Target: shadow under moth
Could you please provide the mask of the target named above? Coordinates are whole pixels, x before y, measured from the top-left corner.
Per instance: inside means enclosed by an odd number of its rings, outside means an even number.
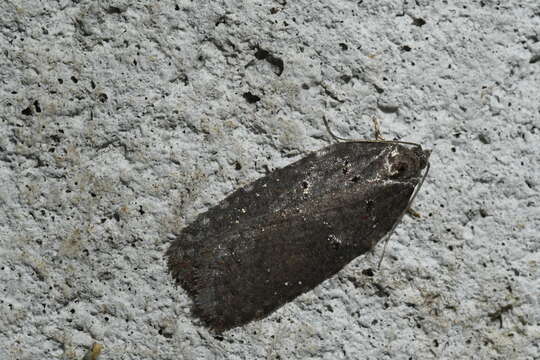
[[[309,155],[283,168],[278,169],[229,195],[218,204],[201,214],[178,234],[166,253],[169,270],[176,282],[182,286],[194,300],[194,313],[213,329],[219,332],[265,317],[278,308],[333,276],[352,260],[370,250],[386,235],[390,235],[408,208],[427,172],[429,153],[417,144],[395,141],[376,141],[350,141],[333,144]]]

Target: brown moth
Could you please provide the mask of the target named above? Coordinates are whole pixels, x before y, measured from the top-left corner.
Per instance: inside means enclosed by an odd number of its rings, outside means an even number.
[[[315,287],[335,274],[352,260],[372,249],[382,237],[391,233],[409,206],[427,170],[429,151],[423,151],[420,145],[394,141],[361,141],[338,143],[319,150],[283,168],[277,170],[230,194],[217,205],[200,215],[179,234],[166,252],[169,270],[174,278],[194,300],[194,313],[213,329],[222,331],[266,316],[281,306]]]

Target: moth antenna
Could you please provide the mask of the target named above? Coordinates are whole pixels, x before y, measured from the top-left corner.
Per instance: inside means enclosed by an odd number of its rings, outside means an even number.
[[[392,228],[386,237],[383,249],[383,252],[379,261],[377,268],[379,270],[382,263],[390,236],[391,236],[407,211],[408,211],[425,180],[428,174],[430,168],[430,164],[431,163],[427,162],[426,169],[422,178],[420,182],[417,186],[408,202],[406,209],[402,213],[394,224]]]
[[[348,140],[340,137],[334,134],[332,130],[330,128],[328,121],[324,115],[323,116],[323,121],[326,128],[331,137],[335,140],[339,142],[340,141],[350,141]]]
[[[326,128],[328,132],[333,139],[337,141],[353,142],[376,143],[400,144],[421,147],[421,145],[417,143],[410,142],[398,140],[385,140],[382,136],[380,130],[380,125],[378,119],[374,118],[373,120],[375,129],[375,135],[376,139],[373,140],[365,139],[360,140],[348,139],[338,136],[332,131],[329,125],[328,121],[323,114],[323,121]]]

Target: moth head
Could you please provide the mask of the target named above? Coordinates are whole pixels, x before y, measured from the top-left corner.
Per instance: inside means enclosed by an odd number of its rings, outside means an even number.
[[[386,159],[386,171],[389,178],[403,180],[411,179],[420,177],[422,171],[426,166],[428,162],[430,151],[422,149],[419,145],[410,147],[398,144],[396,144],[388,153]]]

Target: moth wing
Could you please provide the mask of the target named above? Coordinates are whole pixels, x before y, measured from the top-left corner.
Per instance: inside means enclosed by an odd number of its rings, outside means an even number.
[[[320,207],[316,215],[304,216],[300,214],[286,217],[262,218],[259,224],[221,235],[220,246],[206,245],[199,259],[199,266],[195,271],[195,301],[197,315],[214,328],[225,329],[240,325],[265,316],[303,293],[312,289],[336,273],[352,260],[371,249],[375,242],[390,230],[405,208],[413,189],[398,184],[384,190],[393,193],[386,201],[400,205],[389,208],[380,204],[367,211],[365,204],[365,194],[353,198],[323,199],[318,203]],[[339,206],[334,206],[337,199]]]
[[[200,267],[199,261],[202,249],[205,245],[212,247],[222,242],[224,233],[235,233],[247,223],[257,223],[263,217],[276,213],[284,209],[293,209],[306,201],[306,195],[314,195],[331,192],[339,192],[345,177],[354,178],[348,173],[353,162],[358,169],[366,169],[372,161],[390,145],[382,143],[338,143],[315,152],[283,168],[278,169],[246,186],[233,192],[218,204],[199,216],[178,235],[166,252],[169,270],[176,281],[193,296],[194,288],[194,270]]]
[[[173,275],[194,298],[196,313],[211,326],[221,330],[237,326],[267,315],[280,306],[316,286],[334,274],[354,258],[370,249],[386,233],[392,228],[407,206],[417,181],[387,181],[381,175],[388,154],[396,149],[396,145],[385,143],[339,143],[312,154],[284,168],[277,170],[247,186],[234,192],[217,205],[201,215],[183,231],[168,250],[169,267]]]

